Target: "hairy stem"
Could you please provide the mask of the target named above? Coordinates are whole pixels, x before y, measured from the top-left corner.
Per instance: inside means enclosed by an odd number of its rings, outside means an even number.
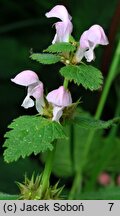
[[[95,119],[99,119],[101,116],[106,100],[111,86],[112,82],[116,75],[117,68],[119,64],[120,60],[120,40],[119,42],[116,51],[114,55],[114,57],[110,68],[106,82],[104,87],[103,92],[100,99],[95,115]],[[81,165],[79,171],[76,173],[71,190],[69,195],[69,199],[74,199],[75,194],[78,192],[81,185],[82,177],[82,172],[85,165],[86,165],[87,159],[88,154],[94,137],[95,132],[94,130],[90,130],[88,136],[87,140],[85,144],[86,147],[84,152],[83,159],[81,162]],[[79,178],[79,182],[78,180]]]

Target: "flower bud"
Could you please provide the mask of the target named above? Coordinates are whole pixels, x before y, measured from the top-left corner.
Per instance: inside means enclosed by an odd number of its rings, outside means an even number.
[[[57,89],[52,91],[48,94],[46,98],[50,104],[51,103],[53,106],[53,119],[51,120],[59,122],[60,117],[61,118],[63,111],[64,107],[66,107],[70,105],[71,103],[72,105],[72,100],[70,92],[63,87],[65,86],[61,86]]]
[[[57,89],[52,91],[48,94],[46,98],[47,98],[48,102],[49,102],[56,106],[63,107],[70,105],[72,102],[72,100],[70,92],[63,87],[65,86],[61,86]]]

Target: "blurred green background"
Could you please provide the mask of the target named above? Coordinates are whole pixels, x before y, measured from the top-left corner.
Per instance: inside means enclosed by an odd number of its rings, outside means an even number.
[[[36,109],[25,110],[20,106],[26,94],[25,88],[16,85],[11,82],[10,79],[23,70],[30,69],[38,73],[41,80],[44,84],[47,92],[57,87],[62,84],[62,79],[59,74],[58,71],[61,65],[43,66],[29,59],[31,49],[36,52],[40,52],[49,45],[50,45],[55,33],[55,29],[52,26],[56,19],[47,19],[44,14],[57,4],[64,4],[73,18],[72,21],[74,26],[73,35],[77,40],[79,40],[81,33],[94,24],[100,24],[104,29],[111,42],[108,47],[101,47],[95,51],[96,55],[96,61],[92,63],[103,71],[105,77],[106,77],[115,46],[119,35],[119,25],[120,15],[118,11],[120,7],[120,0],[103,0],[99,1],[93,0],[69,0],[64,1],[34,0],[30,1],[18,0],[19,1],[11,0],[0,0],[0,92],[1,96],[0,103],[0,132],[1,146],[2,146],[4,140],[3,136],[7,129],[7,125],[15,118],[24,114],[32,114],[36,113]],[[14,181],[21,181],[23,178],[26,170],[30,176],[33,170],[39,171],[39,165],[37,160],[33,156],[29,159],[23,160],[19,160],[18,162],[9,165],[4,163],[2,157],[3,149],[1,148],[0,171],[0,191],[12,193],[16,193],[17,189],[14,185]],[[73,84],[70,84],[72,95],[74,101],[80,97],[82,97],[82,102],[81,106],[86,110],[90,110],[92,114],[95,112],[96,108],[101,92],[95,92],[93,93],[86,91],[81,87],[77,87]],[[114,110],[116,103],[116,94],[113,86],[110,94],[110,98],[107,103],[104,114],[104,120],[112,116],[113,116]]]

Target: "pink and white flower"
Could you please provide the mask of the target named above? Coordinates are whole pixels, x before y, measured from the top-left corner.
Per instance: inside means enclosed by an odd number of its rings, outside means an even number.
[[[21,106],[22,106],[27,109],[28,108],[33,107],[35,105],[38,112],[41,114],[43,113],[44,102],[43,91],[44,93],[43,84],[39,79],[36,73],[30,70],[26,70],[24,71],[23,71],[16,76],[15,77],[14,79],[11,79],[11,81],[19,85],[25,86],[28,87],[27,91],[27,95],[24,100]],[[34,101],[31,97],[31,96],[35,99],[35,103]]]
[[[94,50],[97,45],[108,45],[108,43],[109,43],[107,38],[103,29],[100,25],[94,25],[91,27],[81,35],[80,40],[80,45],[75,55],[77,62],[80,62],[84,56],[86,58],[87,62],[90,62],[95,59],[95,57]]]
[[[52,44],[56,43],[57,42],[69,42],[69,38],[71,34],[73,27],[72,23],[71,22],[72,17],[69,14],[66,8],[62,5],[58,5],[54,7],[51,10],[44,15],[48,18],[50,18],[55,17],[60,19],[62,21],[57,22],[54,24],[56,29],[56,33],[52,42]]]
[[[55,121],[59,122],[60,119],[63,113],[63,109],[68,106],[72,104],[72,102],[71,93],[67,90],[63,87],[65,86],[60,86],[59,88],[52,91],[48,94],[46,98],[50,104],[51,103],[53,106],[53,116],[52,120]]]

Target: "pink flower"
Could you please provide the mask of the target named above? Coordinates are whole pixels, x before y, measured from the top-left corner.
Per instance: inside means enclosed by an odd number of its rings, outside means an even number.
[[[52,120],[55,121],[59,122],[60,117],[61,118],[63,111],[63,109],[71,104],[72,104],[72,100],[70,92],[63,87],[65,86],[60,86],[59,88],[52,91],[48,94],[46,98],[50,104],[51,103],[53,106],[53,116]]]
[[[117,177],[116,182],[119,187],[120,185],[120,173]]]
[[[23,71],[17,75],[14,79],[11,79],[11,81],[17,84],[28,87],[27,91],[27,95],[24,100],[21,106],[22,106],[27,109],[28,108],[35,106],[33,105],[35,104],[37,111],[41,114],[42,114],[44,105],[43,90],[44,92],[43,88],[43,84],[39,79],[36,73],[30,70],[26,70],[24,71]],[[30,98],[31,96],[36,99],[34,103],[34,100]]]
[[[56,33],[54,38],[52,42],[53,44],[57,42],[67,42],[69,41],[69,37],[71,34],[73,27],[72,23],[71,22],[72,17],[69,14],[66,8],[62,5],[58,5],[54,7],[49,11],[49,12],[44,15],[48,18],[50,18],[55,17],[61,19],[61,21],[55,23]]]
[[[76,54],[76,59],[79,63],[81,61],[83,57],[85,57],[88,63],[89,62],[90,62],[95,59],[95,57],[94,50],[97,45],[106,45],[108,44],[108,40],[106,36],[102,27],[98,25],[93,25],[93,26],[83,33],[80,38],[80,46],[77,51]]]
[[[105,172],[104,172],[100,174],[98,178],[98,181],[101,185],[106,186],[110,184],[111,180],[111,178],[109,174]]]

